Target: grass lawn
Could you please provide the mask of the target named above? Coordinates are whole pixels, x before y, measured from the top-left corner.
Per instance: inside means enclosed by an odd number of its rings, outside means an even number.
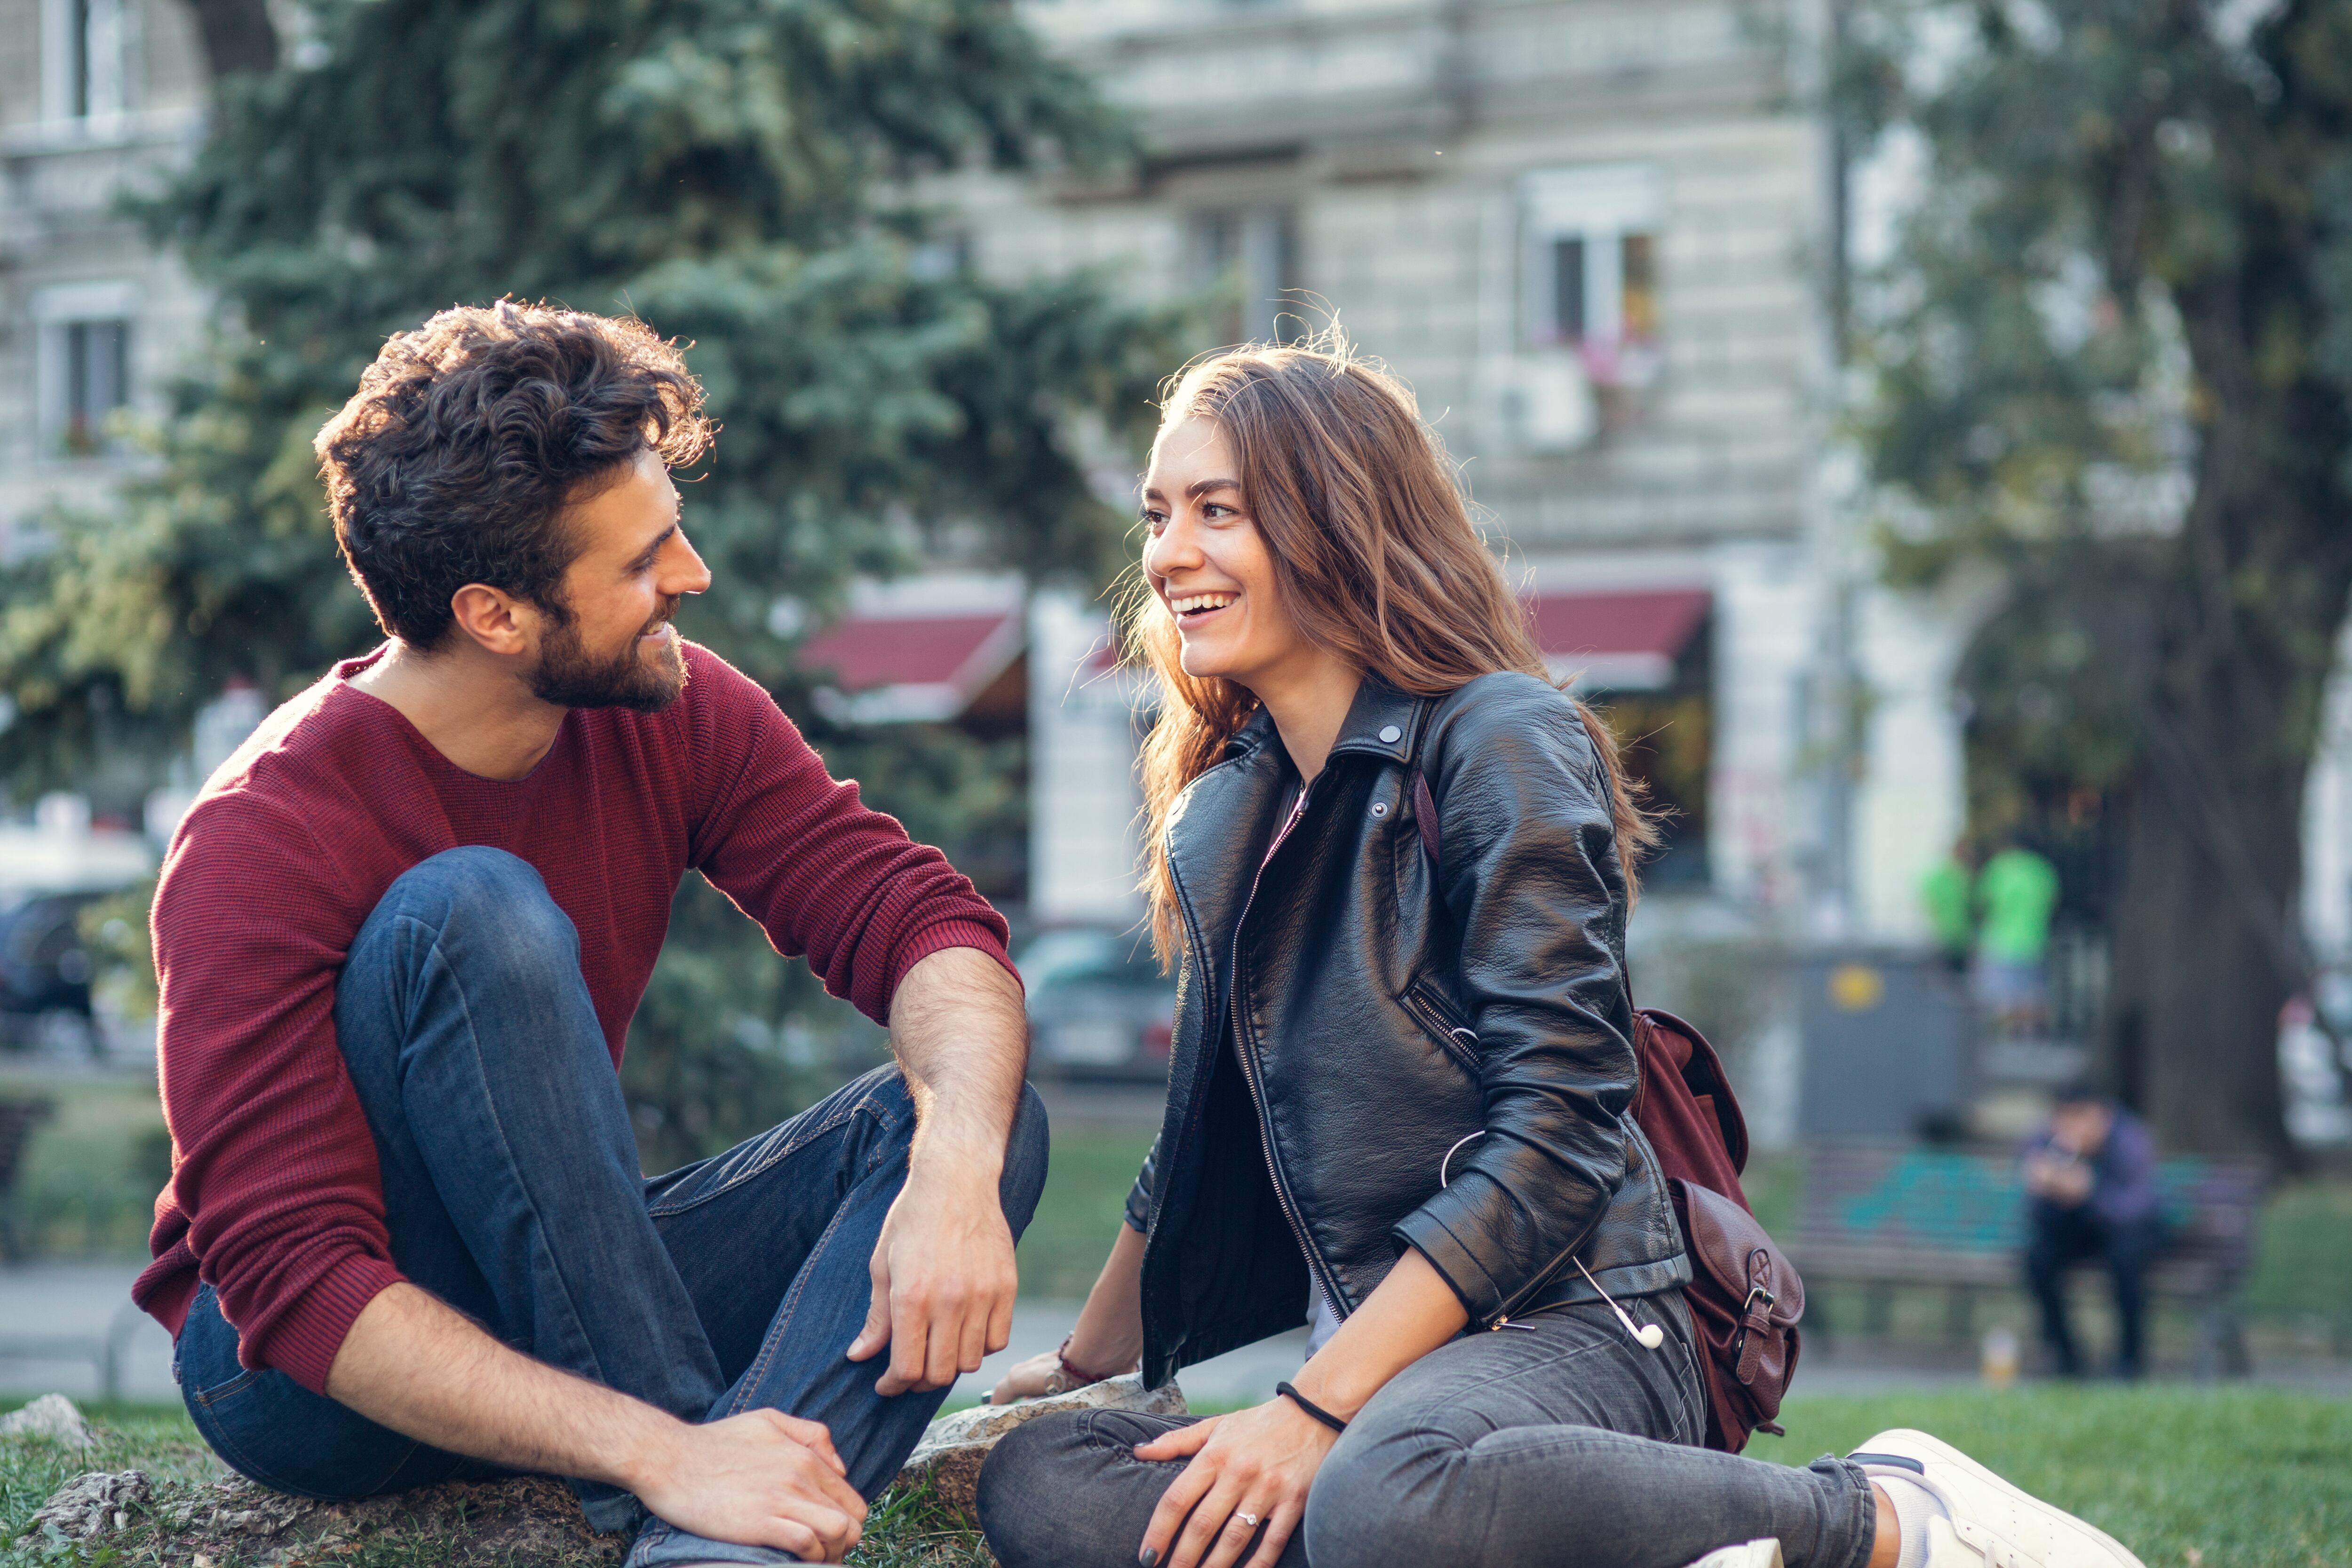
[[[1880,1430],[1901,1425],[1933,1432],[2032,1492],[2074,1511],[2116,1537],[2154,1568],[2343,1568],[2352,1564],[2352,1402],[2270,1390],[2174,1385],[2133,1388],[2041,1386],[2003,1392],[1974,1391],[1869,1397],[1796,1397],[1783,1414],[1788,1437],[1757,1437],[1749,1454],[1801,1465],[1825,1452],[1847,1452]]]
[[[2352,1568],[2352,1402],[2257,1389],[2050,1387],[1858,1398],[1796,1398],[1784,1414],[1787,1438],[1759,1437],[1750,1451],[1758,1458],[1801,1465],[1823,1451],[1845,1452],[1885,1427],[1906,1424],[1936,1432],[2032,1490],[2084,1515],[2136,1550],[2151,1568]],[[118,1406],[92,1411],[109,1428],[101,1449],[84,1459],[40,1443],[0,1442],[0,1540],[10,1542],[54,1485],[86,1468],[143,1468],[159,1475],[202,1479],[214,1473],[183,1414],[155,1407]],[[985,1563],[975,1538],[961,1534],[921,1498],[885,1498],[853,1563],[863,1568],[961,1568]],[[382,1538],[335,1555],[348,1568],[404,1568],[415,1552]],[[0,1546],[0,1563],[14,1568],[102,1560],[57,1552],[37,1541]],[[142,1559],[129,1554],[110,1559],[129,1568]]]
[[[1023,1294],[1064,1300],[1083,1297],[1091,1288],[1123,1221],[1124,1202],[1154,1135],[1153,1130],[1108,1130],[1088,1127],[1053,1131],[1049,1175],[1036,1211],[1017,1249]]]

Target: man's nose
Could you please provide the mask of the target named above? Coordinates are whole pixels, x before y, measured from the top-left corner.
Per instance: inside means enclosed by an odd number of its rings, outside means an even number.
[[[660,591],[674,596],[698,594],[706,591],[713,580],[707,564],[681,533],[673,541],[679,549],[673,552],[665,552],[672,557]]]

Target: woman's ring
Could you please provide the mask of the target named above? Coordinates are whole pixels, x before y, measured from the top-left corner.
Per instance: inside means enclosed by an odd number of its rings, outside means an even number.
[[[1253,1530],[1259,1526],[1261,1522],[1260,1517],[1246,1511],[1237,1510],[1233,1516]]]

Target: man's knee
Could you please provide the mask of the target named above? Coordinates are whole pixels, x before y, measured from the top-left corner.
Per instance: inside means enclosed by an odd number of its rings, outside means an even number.
[[[525,973],[560,965],[577,970],[578,937],[572,922],[553,900],[536,867],[506,851],[477,845],[446,850],[412,866],[393,883],[378,904],[376,915],[414,923],[436,934],[440,946],[461,948],[469,962]]]
[[[403,1055],[421,1038],[465,1039],[482,1050],[484,1069],[506,1067],[535,1078],[563,1065],[608,1065],[609,1052],[581,973],[577,932],[532,865],[503,851],[466,845],[419,862],[391,884],[351,946],[338,986],[337,1026],[345,1057]],[[495,1027],[501,1020],[530,1019],[534,1027]]]

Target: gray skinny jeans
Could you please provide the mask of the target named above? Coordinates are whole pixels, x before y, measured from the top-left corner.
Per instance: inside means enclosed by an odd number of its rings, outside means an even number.
[[[1624,1301],[1636,1322],[1660,1322],[1668,1334],[1659,1351],[1642,1350],[1600,1303],[1546,1309],[1496,1331],[1460,1336],[1406,1368],[1367,1405],[1330,1452],[1313,1484],[1303,1526],[1283,1551],[1279,1568],[1683,1568],[1720,1545],[1777,1536],[1791,1568],[1864,1568],[1873,1545],[1875,1512],[1860,1468],[1828,1456],[1801,1469],[1701,1448],[1706,1418],[1687,1312],[1678,1292]],[[978,1513],[1002,1568],[1132,1568],[1153,1508],[1186,1461],[1141,1462],[1131,1450],[1186,1419],[1095,1410],[1045,1416],[1010,1432],[993,1449],[979,1479]]]

